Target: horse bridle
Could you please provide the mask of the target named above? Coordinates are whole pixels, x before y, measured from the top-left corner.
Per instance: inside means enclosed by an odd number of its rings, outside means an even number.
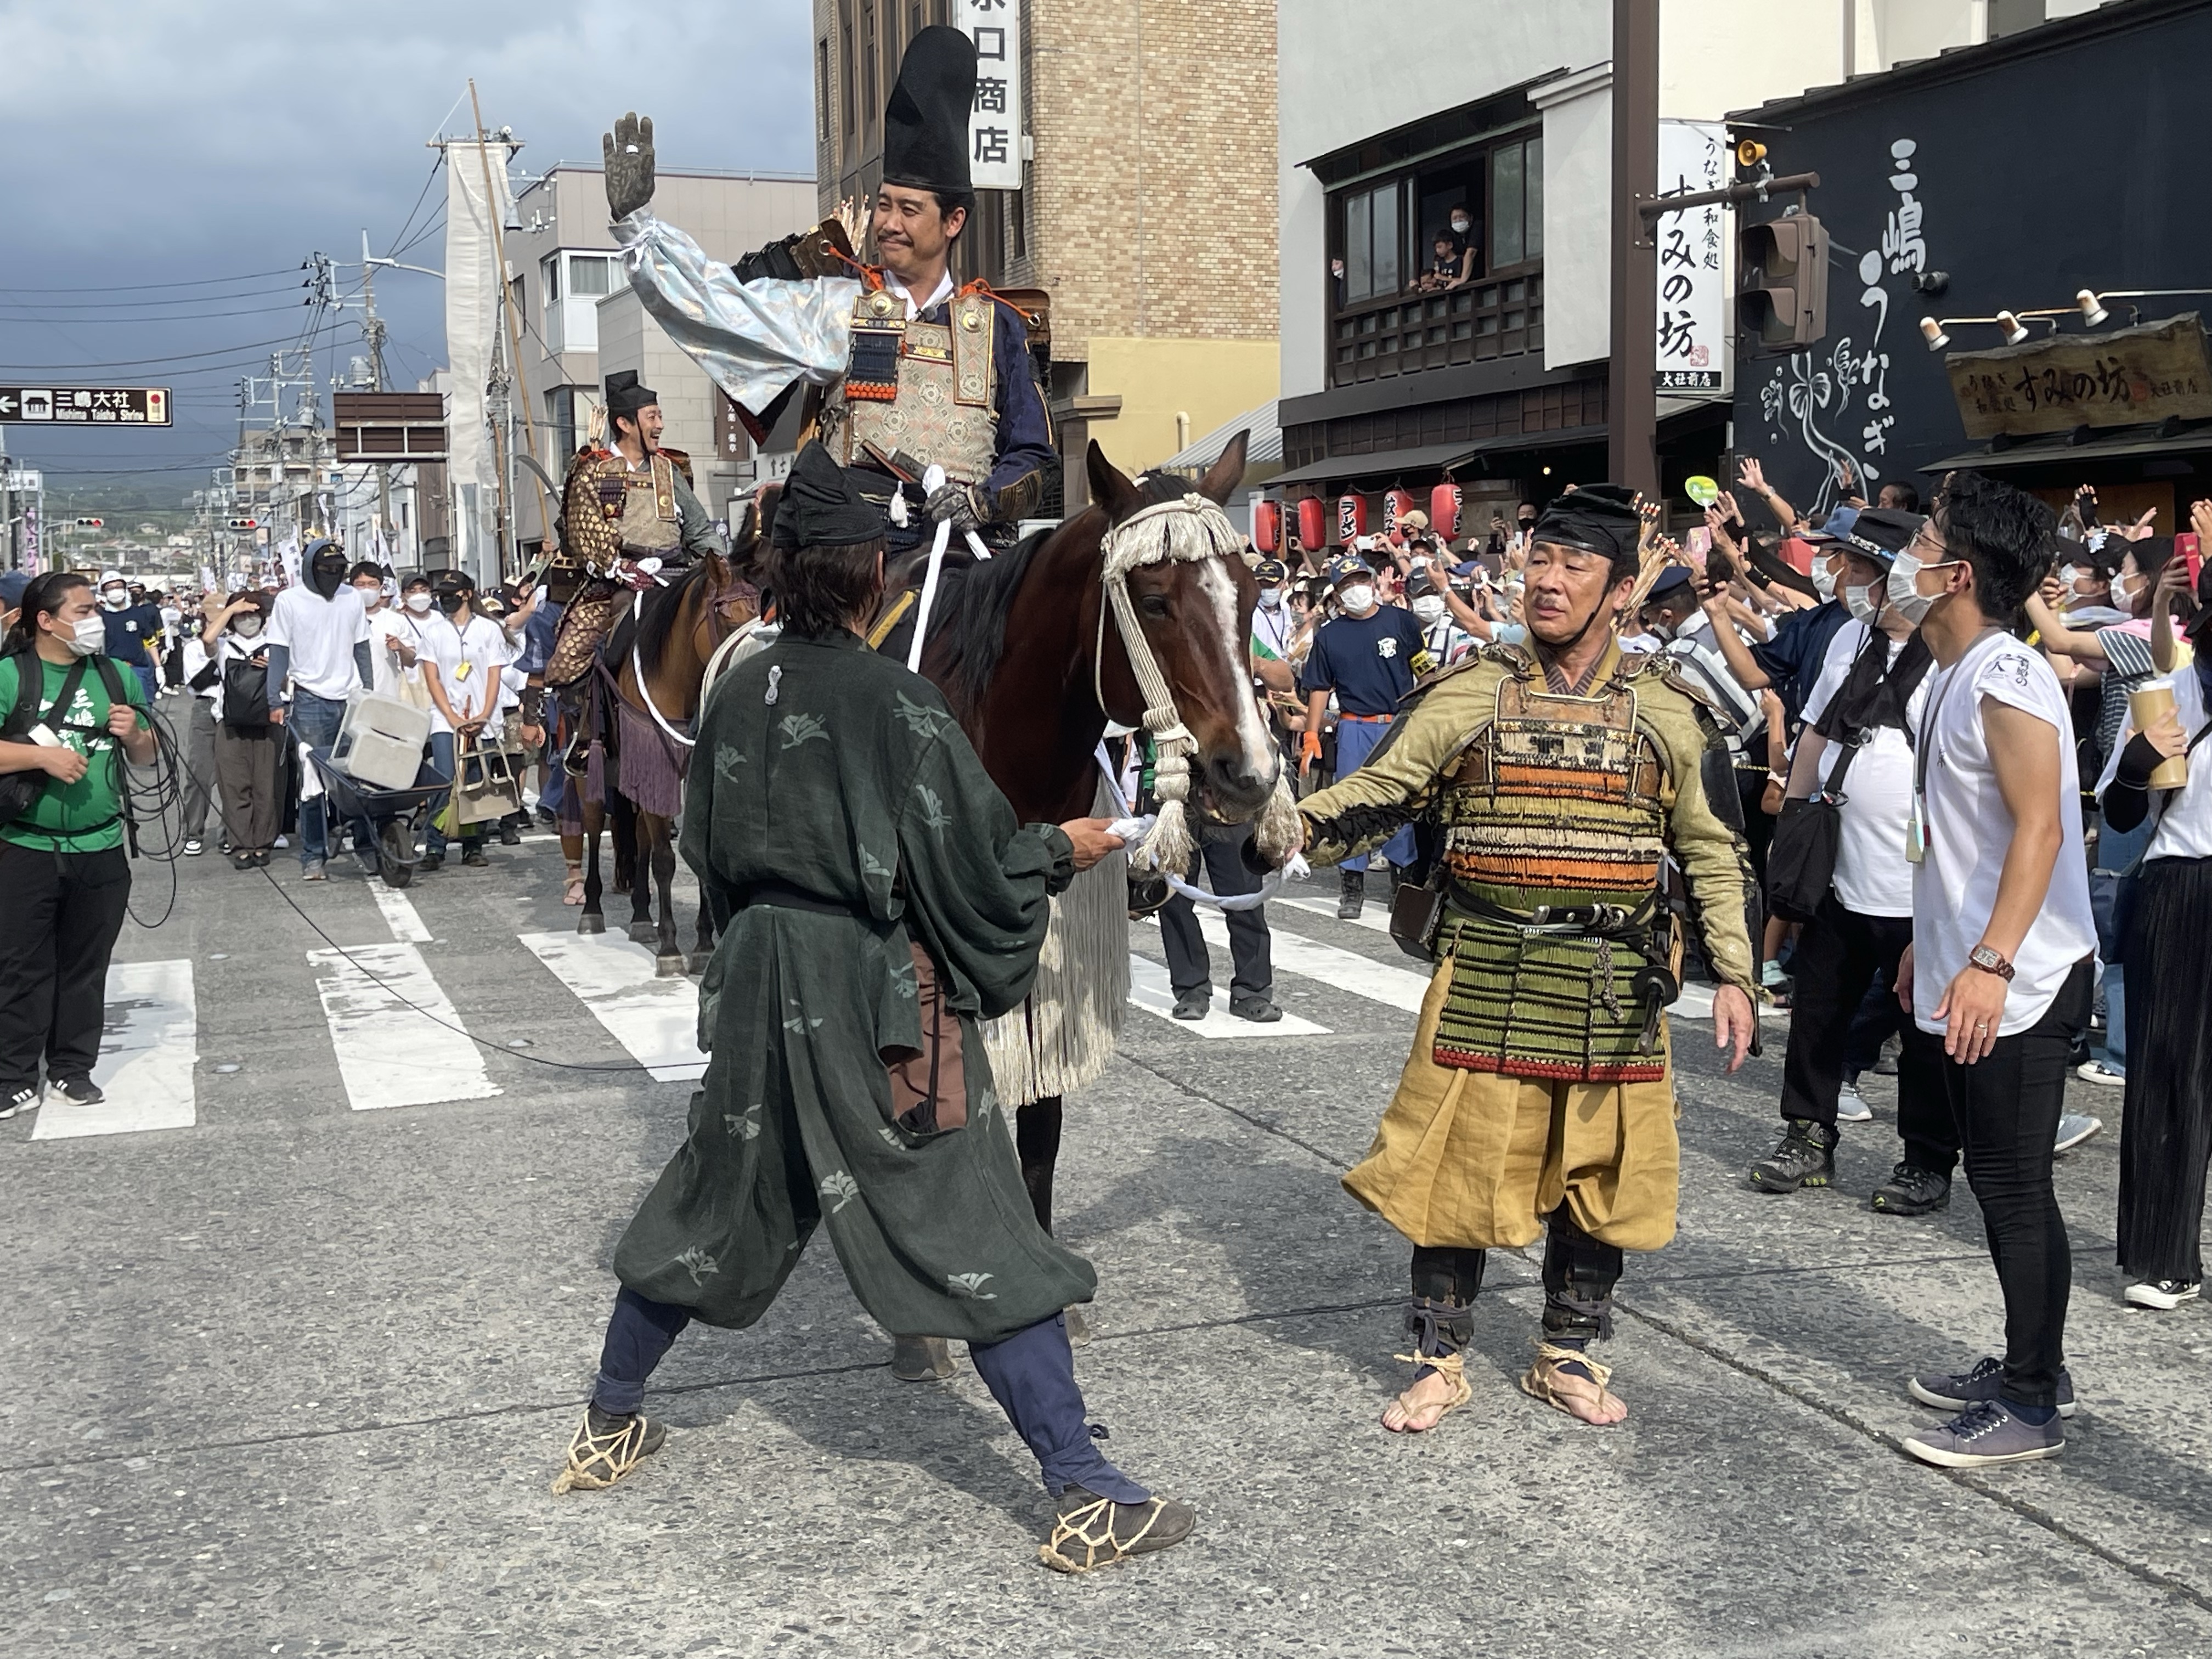
[[[660,731],[667,737],[687,750],[696,746],[696,739],[677,730],[654,703],[641,664],[638,635],[642,621],[642,605],[646,591],[639,590],[634,604],[631,668],[641,704]],[[710,660],[736,628],[726,616],[726,608],[744,602],[738,590],[744,583],[725,561],[728,580],[709,595],[706,602],[707,618],[715,648],[708,653]]]

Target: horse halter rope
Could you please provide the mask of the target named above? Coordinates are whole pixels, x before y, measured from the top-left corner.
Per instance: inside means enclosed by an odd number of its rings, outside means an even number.
[[[1110,529],[1104,539],[1102,578],[1103,594],[1093,660],[1094,693],[1103,712],[1103,669],[1105,622],[1109,607],[1144,702],[1143,723],[1156,745],[1155,791],[1160,803],[1157,823],[1140,845],[1129,850],[1132,866],[1182,873],[1196,848],[1188,820],[1190,760],[1199,744],[1180,715],[1173,694],[1146,637],[1127,588],[1128,574],[1139,567],[1173,562],[1199,563],[1218,556],[1236,558],[1243,541],[1219,506],[1195,491],[1170,501],[1147,505]],[[1284,811],[1296,817],[1279,768],[1275,798],[1270,801],[1258,830],[1264,854],[1289,854]]]

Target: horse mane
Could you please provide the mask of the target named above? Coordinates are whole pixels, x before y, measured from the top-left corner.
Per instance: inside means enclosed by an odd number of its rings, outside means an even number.
[[[979,709],[1005,653],[1006,619],[1018,591],[1041,548],[1065,526],[1036,531],[1003,554],[966,568],[949,605],[939,602],[931,620],[929,650],[945,666],[942,688],[956,714],[966,721]]]
[[[635,642],[641,667],[648,675],[657,672],[684,605],[684,595],[707,575],[709,567],[703,559],[685,569],[657,594],[657,602],[647,604],[637,624]]]

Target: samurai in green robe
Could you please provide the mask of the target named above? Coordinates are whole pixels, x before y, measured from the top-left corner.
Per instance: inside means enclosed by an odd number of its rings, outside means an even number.
[[[1052,896],[1115,843],[1099,822],[1020,825],[933,684],[866,647],[859,630],[882,587],[880,517],[820,446],[809,445],[784,492],[769,562],[782,635],[718,681],[700,720],[679,842],[721,929],[702,989],[701,1038],[712,1054],[686,1137],[621,1239],[614,1264],[622,1282],[591,1407],[556,1490],[610,1486],[659,1444],[664,1431],[639,1415],[647,1376],[690,1320],[742,1329],[767,1310],[817,1229],[824,1230],[861,1304],[892,1334],[957,1336],[1039,1462],[1060,1516],[1047,1561],[1079,1569],[1179,1541],[1195,1522],[1188,1507],[1154,1498],[1100,1455],[1087,1424],[1061,1310],[1093,1296],[1094,1270],[1039,1227],[975,1023],[1019,1005],[1034,976]]]

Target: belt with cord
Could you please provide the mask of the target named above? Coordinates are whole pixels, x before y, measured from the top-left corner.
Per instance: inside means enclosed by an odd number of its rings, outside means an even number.
[[[787,883],[769,879],[750,884],[732,895],[732,910],[762,906],[870,920],[872,915],[864,905],[828,899]]]

